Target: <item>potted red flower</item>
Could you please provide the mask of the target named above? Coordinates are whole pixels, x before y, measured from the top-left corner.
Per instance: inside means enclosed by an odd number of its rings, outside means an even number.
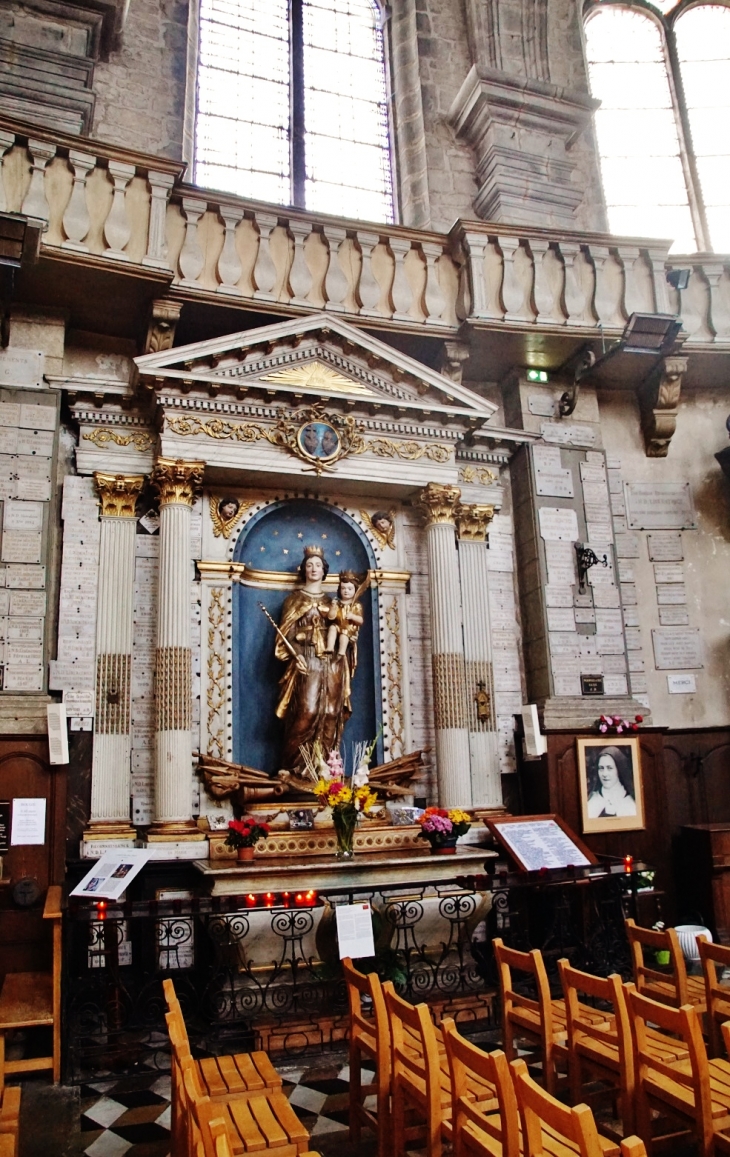
[[[230,820],[228,826],[228,834],[226,840],[226,846],[237,849],[238,860],[251,860],[254,856],[255,845],[259,840],[268,836],[270,828],[267,823],[257,821],[254,817],[245,816],[238,820]]]

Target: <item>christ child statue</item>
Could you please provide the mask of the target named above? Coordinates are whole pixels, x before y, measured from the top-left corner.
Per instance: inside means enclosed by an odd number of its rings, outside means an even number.
[[[364,621],[362,603],[354,601],[358,583],[356,575],[350,571],[342,571],[339,576],[338,597],[332,601],[327,616],[330,623],[327,635],[326,652],[333,653],[337,647],[338,655],[345,655],[351,643],[355,651],[360,628]]]

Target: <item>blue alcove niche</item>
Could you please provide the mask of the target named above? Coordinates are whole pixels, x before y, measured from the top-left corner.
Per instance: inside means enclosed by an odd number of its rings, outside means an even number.
[[[254,588],[234,583],[232,598],[232,711],[233,761],[276,775],[284,725],[275,715],[279,681],[285,666],[274,657],[275,631],[258,606],[261,601],[277,623],[280,618],[282,606],[290,590]],[[314,543],[322,546],[332,575],[346,568],[362,574],[377,565],[373,552],[363,532],[344,511],[324,503],[300,498],[273,503],[250,519],[237,541],[233,559],[257,570],[294,572],[302,560],[304,546]],[[353,683],[352,714],[346,725],[341,750],[349,772],[353,743],[372,739],[379,730],[382,718],[377,588],[372,587],[363,595],[364,622],[358,639],[358,666]],[[372,765],[384,762],[382,735],[379,739]]]

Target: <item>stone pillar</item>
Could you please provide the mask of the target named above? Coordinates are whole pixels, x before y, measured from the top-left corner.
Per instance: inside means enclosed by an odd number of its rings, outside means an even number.
[[[437,768],[440,805],[444,807],[471,807],[471,792],[467,694],[463,642],[459,566],[455,540],[455,513],[461,494],[459,487],[430,483],[420,495],[420,506],[425,515],[429,572]]]
[[[136,519],[135,514],[136,501],[146,479],[140,475],[118,475],[96,472],[94,478],[101,500],[101,523],[96,636],[96,701],[92,767],[91,813],[85,839],[132,841],[137,837],[130,822],[131,702],[131,681]]]
[[[462,601],[466,685],[468,707],[472,805],[476,807],[497,807],[502,805],[502,794],[493,688],[486,539],[489,525],[494,515],[494,506],[487,504],[460,504],[456,510]]]
[[[203,840],[204,836],[191,817],[192,745],[192,696],[190,598],[190,528],[192,503],[202,483],[204,463],[158,458],[152,478],[160,497],[160,548],[155,686],[155,820],[147,839],[153,841]]]

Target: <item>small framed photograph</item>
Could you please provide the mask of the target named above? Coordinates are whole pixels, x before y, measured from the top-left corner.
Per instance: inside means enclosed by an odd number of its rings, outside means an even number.
[[[603,833],[644,829],[644,804],[639,741],[638,737],[602,736],[598,738],[577,738],[577,757],[582,816],[583,833]]]

